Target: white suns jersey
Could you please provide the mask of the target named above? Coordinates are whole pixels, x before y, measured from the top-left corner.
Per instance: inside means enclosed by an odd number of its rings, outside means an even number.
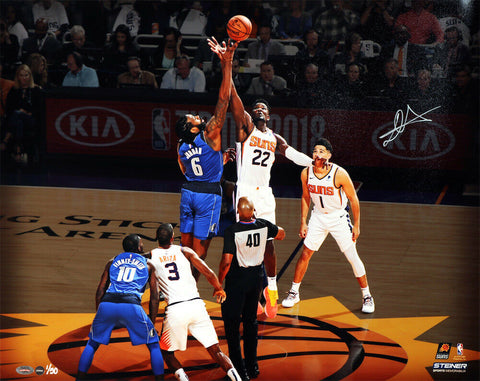
[[[156,269],[157,277],[160,288],[163,293],[168,304],[188,300],[199,297],[199,294],[196,281],[192,274],[190,262],[183,254],[179,245],[172,245],[167,249],[157,248],[151,251],[151,259]]]
[[[263,186],[268,187],[271,173],[271,168],[275,160],[275,153],[277,140],[272,130],[268,129],[264,133],[255,127],[244,143],[236,142],[237,177],[240,184],[247,184],[255,186]]]
[[[331,213],[340,210],[344,210],[347,206],[348,200],[342,188],[337,188],[334,183],[334,180],[338,170],[340,168],[338,165],[331,163],[331,169],[326,175],[319,179],[314,172],[312,166],[308,167],[307,178],[307,188],[310,194],[311,199],[314,205],[314,211],[322,213]]]

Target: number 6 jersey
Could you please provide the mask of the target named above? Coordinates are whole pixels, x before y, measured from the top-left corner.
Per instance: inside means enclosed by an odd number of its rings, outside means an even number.
[[[275,153],[277,140],[273,132],[268,127],[264,133],[255,127],[244,142],[236,142],[237,159],[237,175],[239,183],[262,187],[268,187],[270,179],[272,166],[275,160]]]
[[[190,261],[185,257],[181,250],[181,247],[177,245],[171,245],[168,249],[156,248],[151,251],[151,260],[156,268],[157,278],[160,288],[163,293],[168,304],[185,301],[200,297],[195,279],[192,274]]]

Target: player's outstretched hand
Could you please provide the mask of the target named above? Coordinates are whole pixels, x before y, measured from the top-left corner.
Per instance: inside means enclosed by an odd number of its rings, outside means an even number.
[[[226,299],[226,294],[224,290],[222,289],[218,290],[215,290],[213,294],[214,297],[215,295],[217,302],[218,303],[223,303]]]
[[[217,38],[213,37],[207,39],[208,44],[213,52],[216,53],[222,62],[227,61],[232,61],[234,52],[238,45],[238,42],[233,42],[230,38],[226,44],[223,40],[221,44],[215,39]]]

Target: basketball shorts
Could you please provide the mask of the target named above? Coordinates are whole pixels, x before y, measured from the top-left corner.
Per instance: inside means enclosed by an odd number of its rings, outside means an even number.
[[[308,225],[308,231],[304,241],[305,246],[310,250],[317,251],[320,247],[329,233],[333,236],[342,252],[344,252],[354,243],[352,239],[352,231],[353,227],[351,223],[349,213],[345,210],[341,210],[326,214],[314,211],[313,209]]]
[[[213,324],[206,309],[204,301],[200,299],[195,300],[178,303],[171,306],[167,306],[165,314],[160,342],[160,346],[162,350],[173,351],[179,350],[184,351],[187,347],[188,332],[206,348],[218,343],[218,338]]]
[[[269,221],[274,224],[276,223],[276,217],[275,213],[276,203],[271,187],[259,187],[246,184],[241,184],[237,183],[235,194],[235,204],[237,207],[238,201],[241,197],[248,196],[253,202],[255,209],[255,217],[265,219]],[[237,215],[237,222],[238,220],[238,213]],[[235,211],[237,208],[235,206]]]
[[[187,189],[182,188],[181,192],[180,209],[180,229],[181,233],[193,233],[194,237],[201,240],[213,237],[217,233],[221,210],[222,197],[219,194],[194,192]]]
[[[101,344],[108,345],[113,328],[119,325],[126,327],[129,333],[133,345],[148,344],[153,343],[158,341],[158,337],[153,324],[140,304],[101,302],[92,324],[89,336],[91,339]]]

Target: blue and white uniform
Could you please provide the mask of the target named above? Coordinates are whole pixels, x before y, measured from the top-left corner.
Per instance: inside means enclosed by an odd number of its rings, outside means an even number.
[[[202,132],[195,137],[193,144],[182,143],[178,151],[180,159],[186,169],[185,175],[187,182],[183,184],[181,193],[180,210],[180,229],[181,233],[193,233],[194,237],[202,240],[213,237],[217,231],[221,211],[222,195],[222,191],[220,181],[223,171],[223,159],[222,152],[213,150],[206,142]]]
[[[128,331],[133,345],[148,344],[153,343],[159,340],[153,324],[141,305],[141,298],[145,290],[146,285],[149,279],[149,272],[146,258],[139,254],[127,252],[125,252],[115,257],[109,269],[110,284],[100,304],[90,330],[89,337],[96,342],[106,345],[109,343],[110,338],[113,328],[120,325],[126,327]]]

